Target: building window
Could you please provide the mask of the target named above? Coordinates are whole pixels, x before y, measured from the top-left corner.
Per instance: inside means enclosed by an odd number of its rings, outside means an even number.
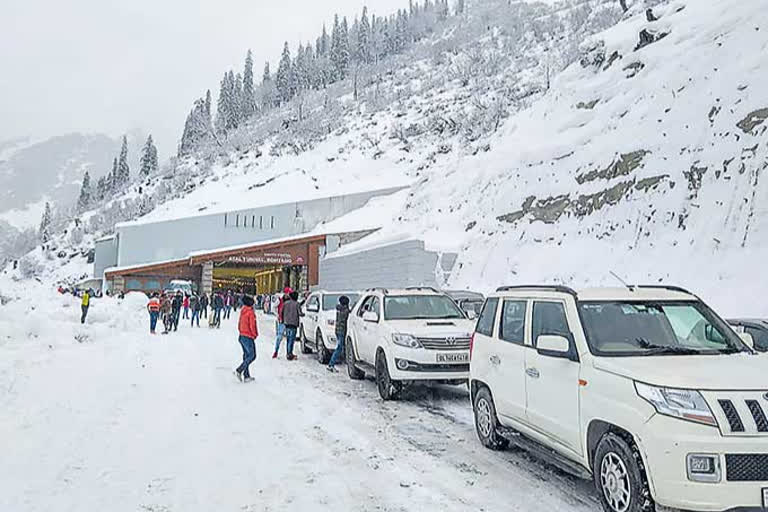
[[[239,227],[239,217],[240,217],[238,213],[236,216],[236,227]]]
[[[251,228],[255,228],[255,216],[252,216]]]
[[[226,228],[227,224],[228,217],[226,213],[224,215],[224,225]]]
[[[259,229],[262,230],[263,230],[263,216],[260,216],[260,222]]]
[[[271,216],[271,224],[270,229],[272,229],[272,231],[275,227],[275,217],[273,216]]]

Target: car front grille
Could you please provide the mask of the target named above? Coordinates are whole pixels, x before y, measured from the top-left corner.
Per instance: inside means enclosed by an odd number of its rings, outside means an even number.
[[[445,351],[458,350],[468,350],[470,346],[470,338],[458,337],[455,338],[451,337],[447,337],[443,338],[418,338],[418,340],[425,349],[430,350],[441,350]]]
[[[764,433],[768,433],[768,420],[765,413],[757,400],[747,400],[746,403],[752,415],[756,425],[758,432]]]
[[[726,475],[727,481],[736,482],[768,482],[768,454],[726,454]]]
[[[744,432],[745,430],[744,425],[734,404],[731,400],[719,400],[718,402],[723,411],[730,426],[731,432]]]

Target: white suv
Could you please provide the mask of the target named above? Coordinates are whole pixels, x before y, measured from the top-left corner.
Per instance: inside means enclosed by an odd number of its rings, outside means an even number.
[[[501,449],[511,441],[530,449],[566,470],[594,480],[604,509],[611,512],[636,512],[653,510],[654,504],[677,509],[708,511],[768,508],[768,367],[721,318],[694,295],[676,287],[638,287],[576,291],[563,287],[503,287],[487,299],[473,335],[470,384],[477,434],[486,448]]]
[[[344,292],[315,291],[308,296],[303,306],[304,315],[301,319],[299,334],[302,352],[307,354],[315,351],[318,361],[322,364],[328,364],[332,353],[335,349],[337,344],[335,329],[336,309],[340,296],[348,296],[351,309],[359,298],[359,292],[350,291]]]
[[[469,376],[469,348],[471,335],[474,325],[450,297],[431,288],[409,288],[402,290],[371,289],[365,292],[350,316],[348,327],[348,336],[345,347],[348,372],[351,379],[361,379],[368,373],[375,375],[379,393],[384,400],[397,399],[404,383],[416,381],[439,381],[454,384],[466,383]]]

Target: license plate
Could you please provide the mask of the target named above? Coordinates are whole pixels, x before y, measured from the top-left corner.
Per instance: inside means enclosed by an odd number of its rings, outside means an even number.
[[[763,508],[767,510],[768,510],[768,488],[763,488],[762,491],[762,496]]]
[[[436,361],[439,363],[466,363],[469,361],[469,357],[468,353],[437,353],[436,356]]]

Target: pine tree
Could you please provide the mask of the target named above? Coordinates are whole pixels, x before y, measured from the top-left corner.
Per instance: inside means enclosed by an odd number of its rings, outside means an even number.
[[[371,42],[372,38],[371,25],[368,18],[367,7],[364,6],[358,30],[357,39],[357,53],[360,61],[367,64],[372,61]]]
[[[276,85],[279,102],[282,103],[288,102],[293,96],[293,77],[291,57],[288,43],[285,42],[282,56],[280,61],[276,78]]]
[[[200,148],[212,138],[214,138],[213,130],[210,115],[210,91],[208,91],[205,100],[201,99],[196,100],[192,110],[186,119],[184,130],[178,152],[179,156],[183,156],[191,154]]]
[[[112,192],[116,191],[119,187],[120,181],[119,183],[118,166],[118,159],[114,157],[113,162],[113,166],[108,179],[109,191]]]
[[[96,193],[96,200],[100,202],[106,198],[108,193],[107,181],[106,177],[102,176],[97,180]]]
[[[39,232],[39,236],[42,243],[44,244],[48,243],[51,239],[51,234],[52,212],[51,207],[49,202],[46,202],[40,225]]]
[[[158,157],[156,148],[153,141],[152,135],[149,136],[142,150],[140,162],[140,175],[146,177],[158,170]]]
[[[92,195],[89,172],[86,170],[83,177],[80,193],[77,204],[77,208],[79,212],[85,211],[91,203],[92,199]]]
[[[225,72],[220,85],[220,90],[217,102],[216,129],[217,133],[225,133],[229,129],[230,111],[233,102],[232,99],[234,84],[230,82],[230,74]]]
[[[261,104],[263,109],[269,109],[275,107],[277,100],[277,96],[269,62],[265,63],[262,81],[261,94],[262,92]]]
[[[123,136],[122,145],[118,162],[117,178],[120,185],[127,185],[130,181],[130,170],[128,162],[128,149],[127,136]]]
[[[212,109],[211,111],[212,103],[211,92],[209,88],[206,92],[204,103],[204,113],[207,118],[209,126],[211,123],[211,119]]]
[[[253,65],[253,59],[251,50],[249,48],[246,57],[243,74],[243,88],[242,115],[243,119],[247,119],[254,115],[256,110],[254,82]]]
[[[233,103],[230,112],[230,125],[233,129],[238,127],[242,123],[245,101],[243,83],[243,76],[238,72],[233,79],[234,84],[233,97]]]
[[[465,11],[465,0],[457,0],[456,5],[456,13],[460,15],[464,13]]]

